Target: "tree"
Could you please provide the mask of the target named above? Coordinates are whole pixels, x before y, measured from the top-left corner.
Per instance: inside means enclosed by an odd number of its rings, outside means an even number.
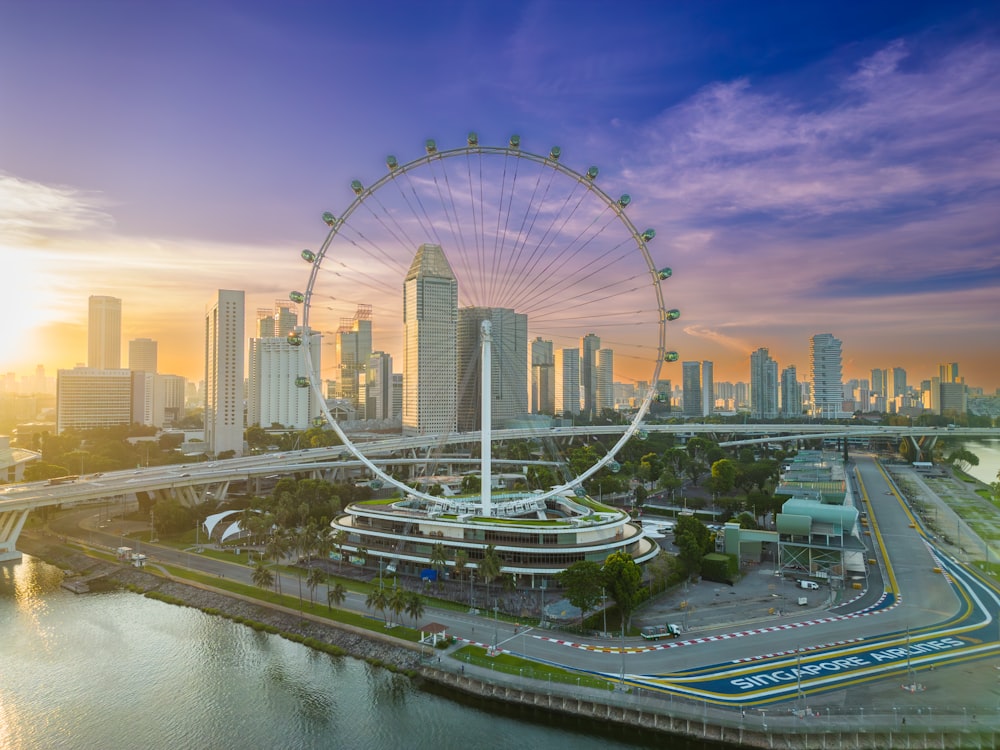
[[[474,474],[467,474],[462,478],[461,485],[461,491],[464,493],[477,493],[481,491],[481,476]]]
[[[479,565],[480,576],[487,586],[486,602],[489,606],[489,587],[491,582],[501,575],[503,562],[494,545],[487,546],[482,559]]]
[[[574,563],[558,575],[560,585],[564,588],[566,596],[570,603],[581,610],[583,620],[585,620],[588,612],[596,607],[597,603],[601,601],[604,584],[602,568],[597,562],[583,560]]]
[[[464,577],[466,568],[469,563],[469,553],[464,549],[457,549],[454,555],[454,569],[457,576]]]
[[[274,573],[259,560],[254,563],[252,578],[254,585],[264,589],[271,588],[274,584]]]
[[[639,566],[628,553],[620,550],[608,556],[603,567],[603,578],[608,591],[616,603],[623,619],[625,629],[630,628],[632,614],[638,603],[642,574]]]
[[[276,568],[279,566],[281,558],[288,552],[289,548],[288,540],[285,534],[279,530],[275,530],[265,546],[265,554],[273,559]],[[281,594],[280,572],[275,577],[277,592]]]
[[[310,592],[310,604],[314,604],[314,596],[316,588],[321,584],[325,583],[327,579],[327,574],[322,568],[316,567],[309,570],[306,582]]]
[[[730,491],[734,487],[737,470],[736,464],[731,459],[721,459],[714,462],[711,467],[712,485],[712,492],[719,494],[723,494]]]
[[[344,545],[347,539],[347,534],[343,529],[339,529],[333,534],[332,542],[338,553],[338,569],[342,568],[342,564],[344,555]]]
[[[979,465],[979,457],[970,451],[964,448],[960,448],[951,452],[946,459],[948,463],[954,466],[957,465],[962,471],[966,471],[971,467]]]
[[[697,574],[700,570],[702,557],[707,553],[714,550],[710,548],[711,542],[711,532],[701,521],[692,516],[681,516],[678,520],[674,533],[674,540],[679,552],[678,556],[687,575]]]
[[[439,542],[434,544],[431,550],[429,561],[437,576],[437,587],[440,591],[442,577],[447,565],[447,557],[445,548],[443,544]]]
[[[333,604],[339,606],[345,601],[347,592],[343,584],[338,582],[328,588],[327,595],[328,609],[332,609]]]
[[[740,514],[735,519],[739,524],[741,528],[748,529],[757,529],[758,527],[757,521],[751,513],[745,511]]]
[[[394,615],[397,622],[401,614],[407,607],[408,599],[408,592],[401,587],[393,587],[387,598],[387,607]]]
[[[367,609],[376,609],[382,613],[384,621],[387,623],[385,612],[388,605],[388,597],[385,589],[379,587],[374,589],[367,595],[365,605]]]
[[[406,613],[411,617],[416,627],[417,620],[421,618],[425,611],[425,607],[423,598],[418,592],[410,592],[407,597],[405,609]]]

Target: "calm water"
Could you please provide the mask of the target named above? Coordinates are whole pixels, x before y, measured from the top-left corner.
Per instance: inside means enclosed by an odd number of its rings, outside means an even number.
[[[1000,470],[1000,441],[995,440],[987,441],[966,441],[965,446],[980,459],[979,466],[972,467],[968,473],[983,482],[990,483],[998,481],[997,475]]]
[[[0,566],[0,748],[7,750],[118,748],[237,748],[241,750],[317,748],[396,748],[442,750],[458,747],[490,748],[608,750],[638,747],[611,737],[599,737],[493,714],[413,689],[408,680],[352,659],[319,654],[300,645],[189,609],[161,603],[130,593],[75,595],[59,588],[60,571],[27,556],[18,566]],[[693,747],[680,741],[660,740],[659,747]]]

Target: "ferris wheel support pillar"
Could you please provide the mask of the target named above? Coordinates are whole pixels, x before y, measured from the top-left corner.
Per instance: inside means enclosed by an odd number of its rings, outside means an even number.
[[[492,517],[491,488],[492,482],[491,449],[492,440],[491,431],[491,388],[492,384],[491,365],[491,323],[488,319],[481,322],[481,490],[482,512],[484,517]]]

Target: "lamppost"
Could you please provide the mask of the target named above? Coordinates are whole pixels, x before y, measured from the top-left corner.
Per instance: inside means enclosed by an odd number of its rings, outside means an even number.
[[[606,598],[606,591],[604,587],[602,587],[602,599],[603,623],[603,629],[602,633],[606,638],[607,632],[607,621]]]

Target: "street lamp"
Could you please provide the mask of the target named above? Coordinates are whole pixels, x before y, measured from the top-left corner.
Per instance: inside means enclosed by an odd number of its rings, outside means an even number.
[[[606,591],[604,587],[602,587],[602,600],[603,622],[604,622],[602,634],[606,637],[607,631],[607,621],[606,598]]]

